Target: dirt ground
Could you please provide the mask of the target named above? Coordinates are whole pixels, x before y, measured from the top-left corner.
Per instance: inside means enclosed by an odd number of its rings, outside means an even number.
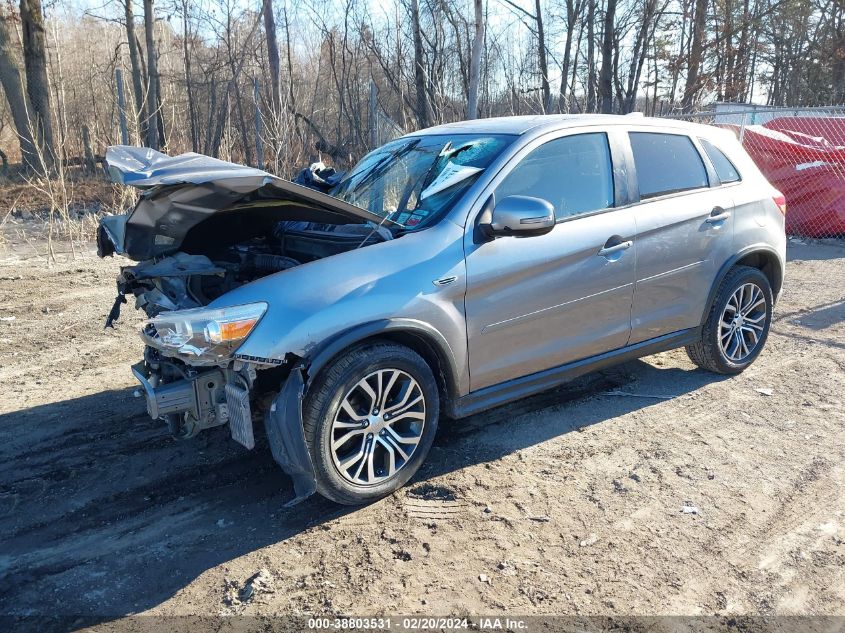
[[[148,419],[128,368],[142,353],[130,307],[115,331],[103,331],[120,260],[97,260],[91,250],[48,267],[31,243],[0,246],[0,615],[77,614],[108,624],[127,614],[439,614],[821,614],[845,614],[845,243],[790,243],[786,287],[765,352],[741,377],[722,378],[696,370],[682,351],[660,354],[582,379],[557,390],[459,422],[444,423],[426,465],[408,487],[363,509],[342,508],[316,497],[290,509],[282,505],[293,496],[290,482],[274,464],[265,441],[250,453],[217,428],[185,443],[171,439],[162,424]]]

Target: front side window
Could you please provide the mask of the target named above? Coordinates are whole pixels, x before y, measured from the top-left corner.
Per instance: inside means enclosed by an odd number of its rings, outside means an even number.
[[[512,195],[529,196],[544,199],[553,205],[558,220],[614,206],[614,195],[612,167],[607,135],[603,133],[589,133],[567,136],[550,141],[532,151],[520,161],[496,189],[494,198],[498,201]]]
[[[709,184],[705,167],[700,155],[689,137],[683,135],[659,133],[630,132],[629,136],[638,180],[640,198],[644,199],[677,192],[705,187]]]
[[[705,139],[699,139],[701,144],[709,158],[722,184],[736,182],[742,179],[733,164],[724,153],[709,141]]]

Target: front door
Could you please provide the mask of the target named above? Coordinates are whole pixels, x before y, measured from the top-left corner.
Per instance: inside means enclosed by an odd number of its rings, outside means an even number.
[[[479,243],[468,230],[465,244],[467,280],[466,313],[471,391],[625,346],[630,335],[630,314],[635,276],[635,224],[630,209],[615,209],[613,170],[607,136],[603,133],[567,135],[541,144],[524,155],[495,189],[493,202],[515,194],[545,199],[555,207],[557,224],[549,234],[530,237],[502,237]]]

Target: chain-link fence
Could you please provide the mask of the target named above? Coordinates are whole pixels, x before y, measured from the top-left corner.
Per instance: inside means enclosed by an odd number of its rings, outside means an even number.
[[[375,131],[371,130],[371,134],[374,140],[373,145],[377,147],[401,136],[405,134],[405,130],[390,117],[379,108],[375,112],[374,121]]]
[[[738,104],[717,104],[713,111],[684,115],[669,115],[670,117],[719,126],[732,130],[769,181],[783,193],[787,202],[786,229],[789,235],[819,238],[834,237],[845,237],[845,106],[818,108],[768,108]]]

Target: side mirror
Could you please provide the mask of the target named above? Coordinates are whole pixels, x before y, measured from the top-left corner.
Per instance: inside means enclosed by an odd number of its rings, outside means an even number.
[[[480,216],[478,227],[481,232],[486,238],[491,239],[497,236],[533,236],[546,234],[554,228],[556,222],[554,208],[548,201],[534,197],[514,195],[503,198],[491,209],[485,209]]]

